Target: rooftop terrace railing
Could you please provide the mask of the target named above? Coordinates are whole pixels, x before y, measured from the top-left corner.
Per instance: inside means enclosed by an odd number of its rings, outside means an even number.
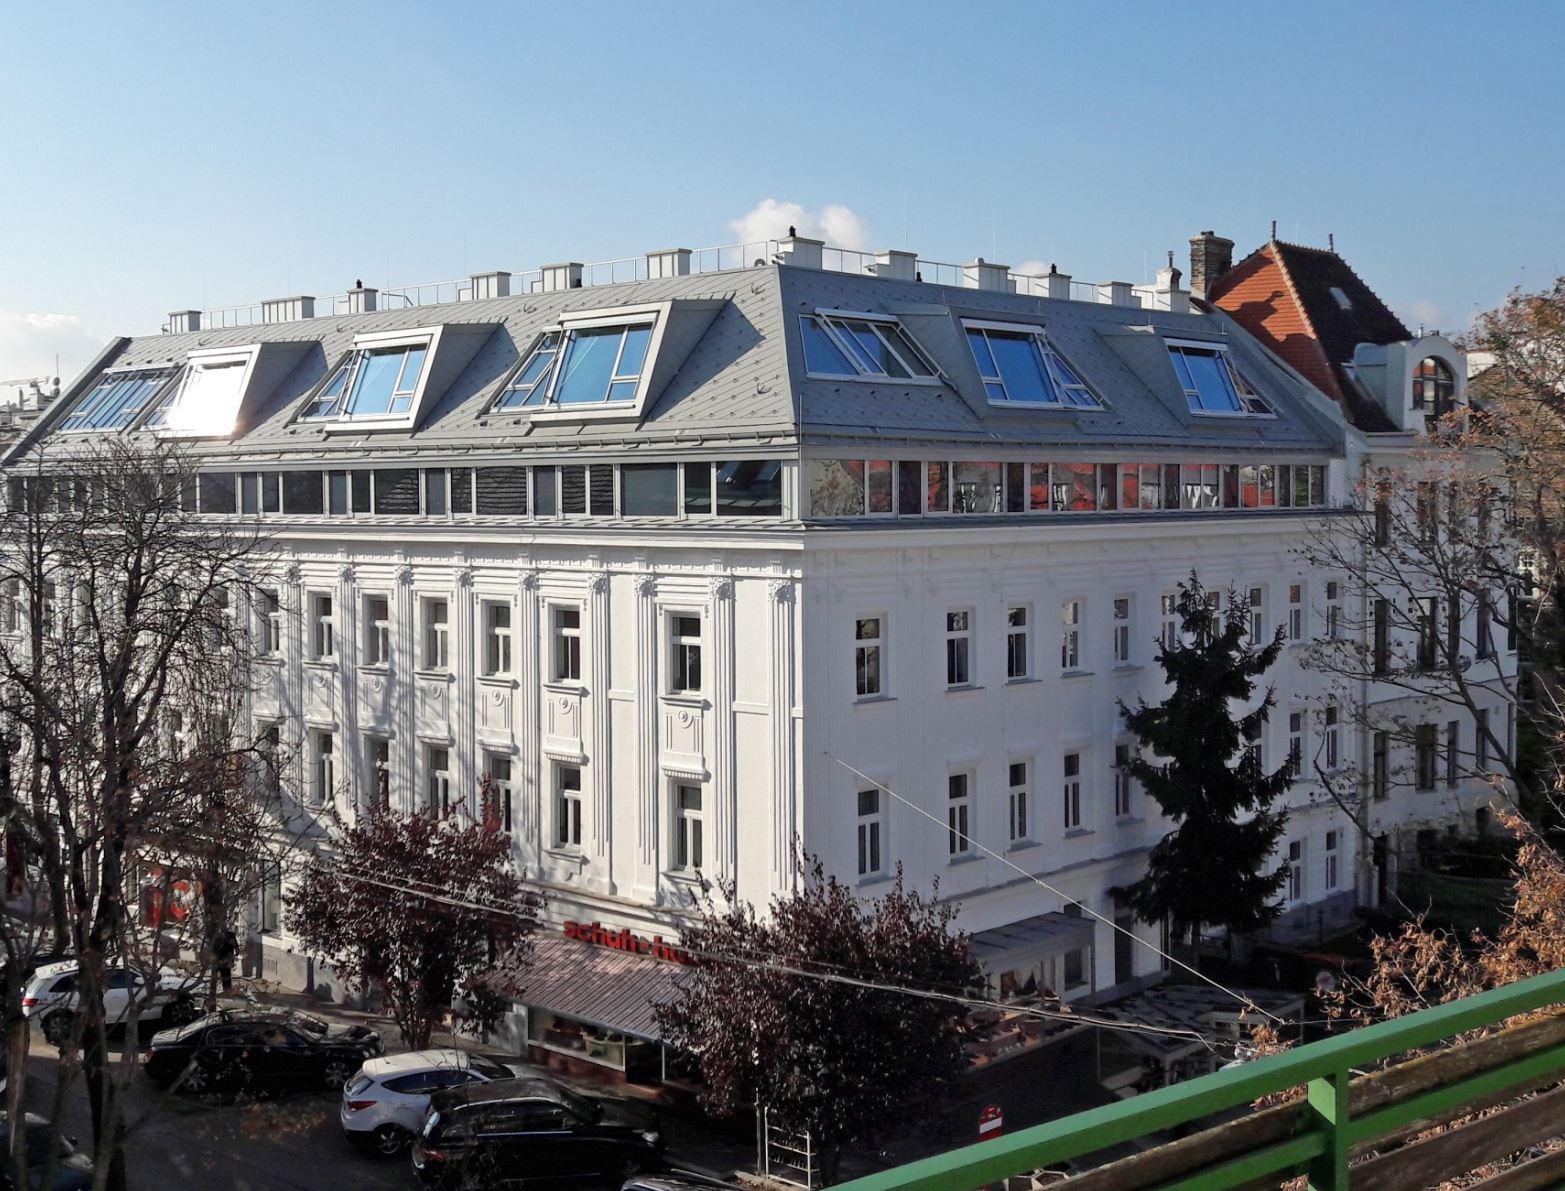
[[[1367,1027],[1122,1101],[840,1184],[835,1191],[970,1191],[1128,1145],[1303,1085],[1306,1097],[1064,1179],[1065,1191],[1212,1190],[1276,1185],[1304,1173],[1315,1191],[1423,1187],[1565,1132],[1565,1090],[1557,1090],[1440,1136],[1422,1139],[1349,1168],[1354,1153],[1480,1107],[1490,1107],[1565,1078],[1565,1015],[1557,1014],[1355,1080],[1356,1071],[1531,1011],[1565,1003],[1565,971],[1558,971]],[[1565,1148],[1544,1153],[1503,1184],[1506,1188],[1565,1186]]]

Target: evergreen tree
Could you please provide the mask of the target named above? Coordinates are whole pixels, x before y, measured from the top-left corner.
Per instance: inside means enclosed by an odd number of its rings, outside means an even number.
[[[1249,607],[1231,591],[1226,616],[1192,572],[1190,582],[1180,584],[1177,605],[1182,631],[1176,640],[1162,642],[1156,658],[1174,689],[1159,705],[1120,706],[1127,725],[1140,744],[1126,766],[1175,826],[1151,851],[1147,873],[1135,883],[1112,890],[1146,922],[1168,921],[1174,938],[1195,937],[1201,926],[1220,926],[1235,934],[1258,930],[1281,912],[1276,898],[1287,876],[1286,864],[1271,872],[1263,871],[1285,827],[1288,813],[1270,809],[1297,777],[1292,757],[1268,774],[1245,746],[1268,720],[1275,701],[1272,687],[1255,710],[1233,717],[1229,705],[1250,700],[1258,679],[1275,663],[1284,642],[1282,628],[1264,648],[1250,641]]]

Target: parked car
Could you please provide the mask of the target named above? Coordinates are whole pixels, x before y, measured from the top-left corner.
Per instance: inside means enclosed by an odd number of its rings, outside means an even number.
[[[624,1182],[619,1191],[744,1191],[741,1185],[716,1179],[694,1172],[675,1169],[665,1173],[636,1176]]]
[[[380,1035],[364,1026],[331,1026],[304,1015],[223,1011],[196,1019],[178,1029],[160,1032],[152,1038],[144,1066],[149,1079],[166,1087],[179,1079],[181,1089],[193,1093],[244,1091],[267,1094],[318,1089],[338,1092],[366,1060],[383,1053]]]
[[[94,1167],[91,1158],[77,1150],[74,1139],[66,1136],[54,1136],[50,1123],[43,1117],[28,1112],[24,1118],[24,1146],[28,1176],[27,1191],[90,1191],[94,1181]],[[11,1141],[11,1127],[5,1113],[0,1110],[0,1191],[16,1191],[9,1162],[5,1160]],[[51,1143],[55,1146],[54,1174],[48,1185],[42,1182],[48,1163]]]
[[[113,963],[106,968],[104,999],[105,1020],[111,1027],[128,1023],[133,1005],[139,1004],[138,1016],[141,1023],[184,1024],[200,1014],[195,1000],[199,982],[194,976],[164,968],[151,973]],[[39,1022],[46,1040],[57,1045],[67,1037],[80,1002],[78,960],[67,960],[39,966],[23,991],[23,1013]]]
[[[552,1079],[530,1077],[467,1085],[434,1094],[428,1116],[412,1149],[412,1166],[424,1185],[442,1188],[531,1186],[535,1184],[568,1185],[622,1178],[662,1163],[663,1141],[656,1112],[640,1104],[580,1095]]]
[[[476,1056],[459,1049],[431,1049],[369,1059],[344,1088],[340,1113],[341,1125],[349,1141],[390,1157],[408,1148],[428,1114],[431,1096],[437,1092],[469,1084],[543,1074],[538,1069],[519,1064],[506,1064]]]

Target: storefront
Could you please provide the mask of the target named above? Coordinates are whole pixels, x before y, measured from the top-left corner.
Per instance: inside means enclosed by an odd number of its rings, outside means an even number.
[[[973,934],[970,945],[992,995],[1003,1001],[1038,996],[1069,1000],[1093,991],[1094,955],[1094,923],[1086,918],[1063,912],[1051,912]]]
[[[600,924],[567,923],[561,932],[535,936],[533,956],[521,1001],[525,1021],[522,1042],[531,1061],[565,1070],[601,1069],[633,1082],[660,1083],[669,1077],[671,1061],[657,1025],[655,1007],[675,998],[678,978],[689,961],[675,942]]]

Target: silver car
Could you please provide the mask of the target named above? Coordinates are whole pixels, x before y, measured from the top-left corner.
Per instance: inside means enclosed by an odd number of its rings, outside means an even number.
[[[427,1115],[430,1097],[435,1091],[469,1084],[539,1074],[539,1069],[522,1064],[502,1063],[453,1048],[423,1050],[370,1059],[344,1087],[340,1114],[341,1126],[350,1141],[386,1156],[393,1156],[407,1148]]]

